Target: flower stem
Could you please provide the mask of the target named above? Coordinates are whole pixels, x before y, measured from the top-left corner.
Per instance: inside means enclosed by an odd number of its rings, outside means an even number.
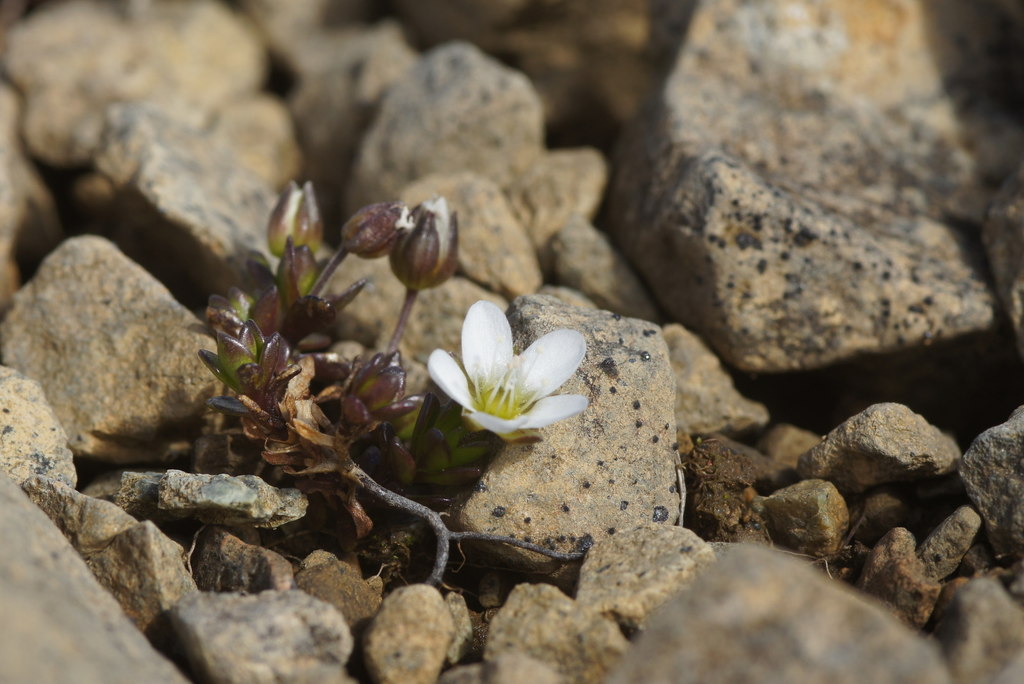
[[[340,247],[329,260],[315,282],[309,293],[311,296],[319,296],[334,273],[347,255],[348,253],[344,247]]]
[[[405,298],[401,312],[391,339],[388,345],[386,353],[390,354],[396,351],[408,321],[411,310],[419,291],[411,288],[407,288]]]

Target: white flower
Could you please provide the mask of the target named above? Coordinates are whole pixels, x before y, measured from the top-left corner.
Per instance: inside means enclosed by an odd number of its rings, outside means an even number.
[[[462,368],[448,352],[436,349],[428,359],[429,375],[448,396],[463,406],[466,419],[480,429],[490,430],[508,440],[519,440],[534,436],[535,430],[582,412],[589,404],[586,397],[574,394],[549,396],[574,374],[586,352],[586,342],[579,332],[566,329],[553,331],[537,340],[520,356],[513,355],[511,328],[502,310],[491,302],[479,301],[468,310],[462,329]]]

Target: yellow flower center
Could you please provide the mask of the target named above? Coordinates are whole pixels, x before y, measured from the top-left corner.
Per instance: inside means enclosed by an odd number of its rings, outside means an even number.
[[[503,419],[509,420],[519,416],[526,412],[532,403],[532,397],[523,394],[508,373],[493,381],[483,381],[471,384],[471,394],[475,410]]]

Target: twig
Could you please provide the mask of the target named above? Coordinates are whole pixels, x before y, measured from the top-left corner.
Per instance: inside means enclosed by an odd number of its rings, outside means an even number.
[[[310,295],[319,296],[338,267],[349,253],[343,247],[339,247],[337,251],[332,256],[323,269],[310,291]]]

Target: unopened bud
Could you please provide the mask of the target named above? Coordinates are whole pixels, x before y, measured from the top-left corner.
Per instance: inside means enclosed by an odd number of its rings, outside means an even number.
[[[267,231],[269,249],[272,254],[279,257],[284,253],[287,238],[291,237],[295,247],[306,245],[314,252],[320,247],[322,241],[323,225],[311,183],[307,181],[301,190],[293,180],[280,195],[270,215]]]
[[[414,208],[412,212],[414,228],[401,231],[390,255],[390,263],[393,272],[400,281],[413,291],[436,287],[448,280],[454,274],[457,264],[458,235],[456,214],[450,211],[446,200],[442,197],[436,197]]]
[[[413,227],[407,206],[399,202],[384,202],[366,206],[359,210],[341,228],[341,245],[346,251],[367,259],[383,257],[390,252],[401,229]]]

